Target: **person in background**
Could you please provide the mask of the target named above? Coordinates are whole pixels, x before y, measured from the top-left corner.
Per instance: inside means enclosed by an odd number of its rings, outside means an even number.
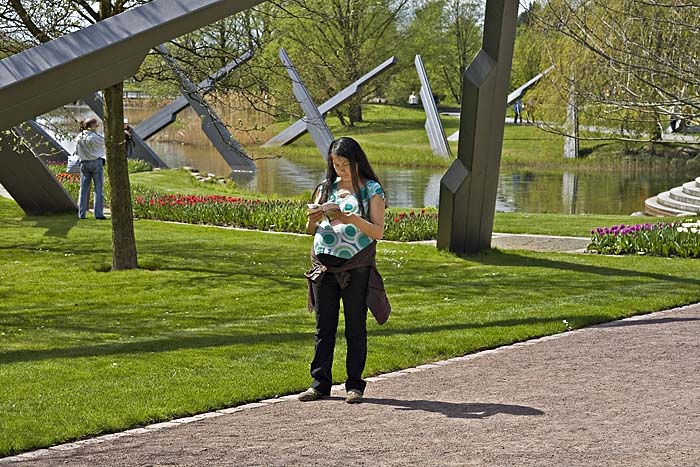
[[[132,158],[135,146],[135,142],[133,138],[133,132],[132,128],[129,124],[129,120],[125,118],[123,122],[124,124],[124,135],[127,158]]]
[[[94,184],[94,215],[96,219],[104,220],[104,199],[103,194],[104,180],[105,146],[104,138],[96,132],[99,122],[97,118],[89,118],[81,122],[81,131],[77,137],[76,151],[80,161],[80,188],[78,204],[78,219],[85,219],[88,208],[91,184]]]
[[[412,106],[416,106],[419,104],[419,100],[415,92],[412,92],[409,97],[408,100],[408,104]]]
[[[521,99],[517,99],[514,104],[513,106],[514,114],[514,122],[515,124],[522,123],[522,116],[523,104]]]
[[[347,348],[346,363],[347,379],[345,385],[347,403],[362,403],[366,383],[362,378],[367,355],[367,336],[366,321],[368,305],[380,325],[387,320],[390,308],[381,277],[376,268],[376,241],[384,236],[385,194],[360,145],[352,138],[343,137],[334,141],[329,148],[326,178],[314,193],[313,202],[319,204],[330,202],[338,204],[338,210],[328,211],[330,219],[326,219],[323,212],[308,212],[307,233],[315,235],[311,253],[312,269],[306,273],[309,289],[309,309],[315,311],[316,324],[314,357],[309,368],[313,381],[309,389],[299,395],[300,402],[313,401],[329,395],[332,387],[332,368],[341,299],[343,304]]]

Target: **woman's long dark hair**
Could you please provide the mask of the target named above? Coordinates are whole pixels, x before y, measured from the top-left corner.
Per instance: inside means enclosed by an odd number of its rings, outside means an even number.
[[[366,215],[363,203],[359,196],[362,179],[367,180],[373,180],[381,184],[377,176],[374,172],[367,158],[365,153],[357,141],[348,137],[342,137],[333,141],[330,146],[328,151],[326,177],[319,187],[323,187],[321,195],[320,203],[327,202],[333,183],[338,176],[333,165],[332,155],[340,156],[348,159],[352,178],[352,187],[356,198],[358,199],[362,217]]]

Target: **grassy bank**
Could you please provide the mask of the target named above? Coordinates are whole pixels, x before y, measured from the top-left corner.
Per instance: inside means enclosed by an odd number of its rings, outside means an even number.
[[[641,155],[622,157],[627,151],[636,152],[645,145],[641,143],[625,143],[616,141],[584,140],[580,141],[581,159],[563,159],[563,137],[542,130],[534,126],[505,124],[501,166],[505,168],[526,168],[542,171],[560,172],[566,170],[586,171],[633,170],[686,170],[686,160],[680,160],[675,163],[665,157],[645,157]],[[352,136],[362,144],[373,164],[382,165],[421,167],[422,166],[447,167],[451,161],[433,156],[424,127],[426,113],[421,109],[380,105],[364,105],[363,110],[364,121],[351,128],[341,127],[337,118],[329,117],[327,122],[334,136]],[[306,135],[290,145],[277,148],[264,148],[250,145],[247,149],[253,154],[259,156],[281,155],[292,160],[303,161],[317,161],[318,152],[310,136]],[[459,118],[442,115],[441,119],[447,137],[459,129]],[[284,129],[289,122],[273,124],[274,134]],[[457,154],[457,142],[450,142],[453,155]],[[665,143],[657,146],[673,146]],[[700,163],[694,163],[695,169]]]
[[[297,391],[309,384],[308,368],[313,346],[313,318],[305,311],[305,280],[302,275],[308,266],[309,237],[137,221],[135,227],[142,270],[104,273],[111,262],[110,224],[68,216],[33,218],[24,216],[14,203],[0,198],[0,339],[0,379],[3,383],[3,396],[0,400],[0,456],[71,440]],[[462,259],[425,245],[384,243],[379,247],[379,263],[395,311],[385,327],[369,322],[369,355],[366,376],[562,331],[569,325],[578,327],[700,300],[700,272],[692,260],[555,254],[516,251],[487,253]],[[340,363],[344,357],[341,329],[336,357]],[[343,364],[338,364],[333,378],[343,381]]]

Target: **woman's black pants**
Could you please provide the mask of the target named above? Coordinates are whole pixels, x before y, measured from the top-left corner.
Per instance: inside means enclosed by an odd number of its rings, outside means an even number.
[[[332,368],[337,329],[339,318],[340,301],[342,298],[345,323],[345,335],[347,346],[346,368],[347,372],[346,390],[355,389],[364,391],[366,383],[361,377],[366,363],[367,345],[366,319],[367,313],[366,296],[370,271],[369,266],[350,270],[350,282],[342,291],[333,273],[326,273],[319,284],[313,283],[313,291],[316,307],[315,353],[311,366],[311,375],[314,380],[311,386],[326,396],[330,394],[332,383]],[[338,266],[338,264],[328,264],[339,258],[325,258],[321,261],[328,266]]]

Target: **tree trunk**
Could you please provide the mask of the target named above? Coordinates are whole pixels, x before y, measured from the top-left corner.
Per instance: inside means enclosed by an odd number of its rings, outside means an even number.
[[[104,96],[104,123],[107,165],[110,184],[112,235],[112,245],[113,249],[112,270],[134,269],[138,267],[133,221],[133,216],[123,122],[123,82],[103,90]]]
[[[361,122],[363,121],[363,118],[361,104],[358,102],[352,102],[349,107],[349,114],[350,126],[354,126],[354,123]]]

